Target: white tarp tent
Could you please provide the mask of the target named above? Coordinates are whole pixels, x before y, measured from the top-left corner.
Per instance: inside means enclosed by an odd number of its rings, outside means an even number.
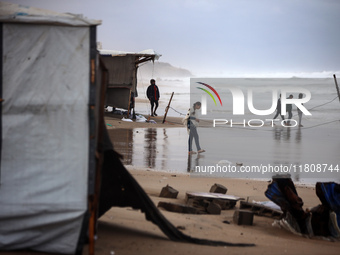
[[[96,46],[96,28],[101,22],[69,14],[61,14],[39,9],[7,3],[0,3],[0,26],[1,42],[0,49],[2,53],[0,88],[1,106],[0,129],[1,133],[0,154],[0,250],[26,249],[69,254],[75,253],[81,236],[81,230],[84,225],[88,211],[88,194],[94,190],[90,187],[95,165],[94,155],[95,138],[92,134],[91,126],[96,126],[93,111],[96,99],[95,93],[95,69],[97,65]]]

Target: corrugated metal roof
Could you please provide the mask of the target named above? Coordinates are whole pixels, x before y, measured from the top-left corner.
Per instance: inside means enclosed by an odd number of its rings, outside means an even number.
[[[82,17],[82,15],[78,15],[67,13],[60,13],[48,10],[22,5],[15,4],[4,2],[0,2],[0,21],[3,22],[27,23],[50,24],[58,25],[79,26],[85,26],[100,25],[102,20],[93,20]]]

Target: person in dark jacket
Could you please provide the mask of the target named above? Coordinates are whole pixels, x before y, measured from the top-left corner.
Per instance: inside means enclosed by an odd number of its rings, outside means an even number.
[[[300,108],[297,108],[298,115],[299,119],[299,127],[303,127],[302,123],[301,125],[302,115],[302,110],[301,112]],[[303,94],[301,93],[300,93],[298,98],[301,99],[303,98]],[[301,105],[303,105],[302,103]]]
[[[290,121],[292,117],[292,104],[287,104],[286,107],[286,111],[288,114],[288,120],[286,121],[286,125],[289,126],[290,126]],[[286,99],[292,99],[293,97],[293,95],[291,95]]]
[[[155,80],[153,79],[151,79],[150,82],[151,83],[147,89],[147,96],[150,101],[151,107],[151,116],[157,116],[156,111],[158,107],[158,103],[160,96],[159,90],[157,85],[155,84]],[[155,109],[154,107],[155,105]]]
[[[281,93],[280,96],[277,102],[276,113],[274,117],[272,118],[275,119],[278,117],[279,114],[281,116],[282,120],[284,120],[284,116],[281,111]]]

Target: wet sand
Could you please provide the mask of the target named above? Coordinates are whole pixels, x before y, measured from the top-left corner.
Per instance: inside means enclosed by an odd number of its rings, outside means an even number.
[[[329,180],[340,181],[339,174],[340,170],[336,171],[329,171],[331,167],[339,166],[338,153],[340,146],[340,142],[337,138],[340,127],[335,126],[323,128],[289,128],[280,126],[257,128],[239,126],[231,127],[211,128],[211,124],[206,122],[198,129],[201,147],[207,151],[205,153],[188,156],[188,134],[186,129],[181,123],[181,118],[171,118],[172,124],[166,123],[161,125],[162,117],[157,117],[158,124],[144,123],[117,123],[117,119],[108,121],[116,121],[115,128],[109,130],[110,137],[116,150],[124,156],[123,163],[127,165],[153,169],[159,171],[197,174],[198,170],[202,171],[198,175],[239,178],[250,178],[270,180],[273,174],[289,172],[295,182],[312,183]],[[257,168],[279,166],[276,170],[283,170],[275,173],[269,172],[223,173],[203,173],[204,168],[218,165],[223,166],[226,162],[234,166],[242,164],[249,171]],[[322,169],[315,169],[318,165]],[[196,149],[194,143],[192,148]],[[241,167],[237,167],[238,172]]]

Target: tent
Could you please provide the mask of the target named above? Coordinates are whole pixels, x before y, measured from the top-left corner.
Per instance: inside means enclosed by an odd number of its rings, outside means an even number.
[[[101,21],[87,19],[79,15],[65,14],[14,4],[1,2],[0,7],[1,60],[0,97],[0,133],[0,250],[29,249],[40,251],[73,254],[80,250],[87,233],[90,212],[88,200],[95,194],[95,175],[97,162],[95,156],[99,124],[100,83],[101,77],[96,77],[99,66],[96,44],[96,27]]]
[[[106,95],[106,105],[112,106],[116,108],[121,108],[130,110],[131,102],[133,102],[134,98],[138,97],[137,88],[137,72],[139,65],[148,61],[154,61],[159,59],[162,56],[153,50],[149,49],[137,53],[133,52],[129,52],[110,50],[99,50],[101,59],[108,70],[108,83]]]

